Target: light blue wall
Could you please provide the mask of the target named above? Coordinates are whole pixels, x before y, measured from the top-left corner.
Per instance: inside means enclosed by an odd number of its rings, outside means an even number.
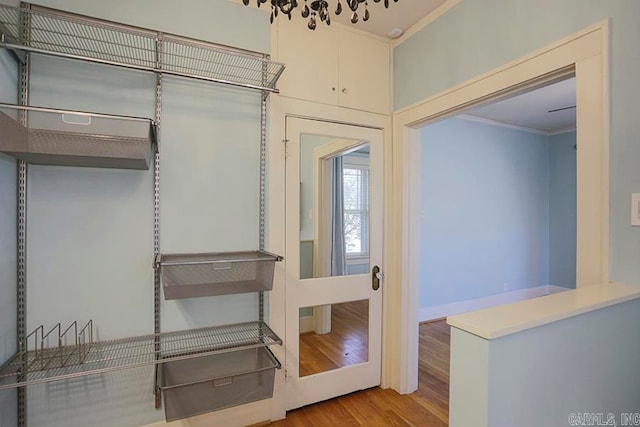
[[[546,136],[454,118],[426,126],[422,131],[421,204],[420,251],[419,276],[421,281],[419,307],[435,306],[498,294],[506,290],[510,291],[546,285],[548,278],[549,182],[548,178],[549,150]]]
[[[148,333],[153,324],[153,311],[148,296],[152,291],[152,272],[149,267],[153,261],[153,225],[148,222],[153,205],[153,172],[29,165],[27,203],[27,292],[27,328],[30,332],[41,324],[50,327],[59,321],[64,325],[76,320],[83,322],[93,319],[100,338],[105,339]],[[29,102],[34,105],[153,117],[154,105],[154,78],[150,75],[89,64],[79,64],[49,57],[33,56]]]
[[[300,247],[300,278],[313,278],[313,249],[315,233],[314,228],[313,208],[314,202],[314,180],[313,151],[336,138],[318,135],[305,134],[300,136],[300,238],[301,242]]]
[[[17,277],[16,264],[16,160],[0,153],[0,366],[16,352],[16,283]],[[0,102],[16,103],[17,94],[17,70],[15,62],[7,52],[0,52],[0,97]],[[0,392],[0,426],[9,426],[16,425],[16,391]]]
[[[163,98],[163,117],[161,183],[161,248],[164,253],[215,252],[257,249],[259,232],[259,170],[260,94],[222,87],[205,83],[168,79]],[[256,319],[258,294],[235,295],[163,302],[164,330],[177,330],[214,324],[239,322]]]
[[[626,302],[493,340],[486,340],[461,330],[452,328],[450,427],[512,427],[569,426],[569,413],[613,413],[619,426],[621,412],[640,413],[640,371],[637,366],[640,355],[640,300]],[[478,407],[477,402],[485,403]]]
[[[300,220],[301,224],[300,237],[301,240],[313,240],[315,235],[314,228],[313,210],[314,200],[314,177],[313,154],[314,150],[336,139],[335,137],[318,135],[305,134],[300,137],[300,180],[301,188],[300,195],[301,199],[300,201],[301,205],[300,212],[301,216]]]
[[[611,17],[612,44],[611,57],[611,191],[610,232],[611,244],[610,277],[614,281],[640,283],[640,244],[640,228],[632,228],[629,223],[630,194],[640,191],[640,169],[637,165],[640,149],[637,137],[640,133],[640,123],[637,119],[640,86],[637,79],[640,74],[640,58],[637,47],[631,41],[640,39],[640,27],[637,20],[640,15],[640,2],[633,0],[539,0],[464,0],[428,26],[394,49],[394,106],[398,109],[442,91],[550,44],[607,17]]]
[[[153,332],[153,172],[41,166],[30,166],[28,200],[28,328],[93,318],[99,340]],[[211,84],[166,78],[163,98],[161,194],[162,252],[222,251],[257,248],[258,220],[260,97],[256,94]],[[136,426],[163,420],[163,412],[153,409],[153,369],[145,368],[29,387],[29,426]],[[54,0],[40,2],[49,6],[260,51],[269,51],[269,15],[226,1],[117,1],[113,2]],[[155,78],[151,75],[88,64],[35,56],[32,69],[31,104],[148,117],[154,116]],[[165,331],[247,320],[257,317],[257,295],[249,295],[162,302],[162,327]],[[3,252],[5,242],[15,254],[15,224],[2,224],[10,216],[0,218]],[[0,158],[0,176],[16,176],[11,162]],[[0,187],[3,196],[1,210],[12,203],[5,204],[4,189],[15,195],[15,182],[2,180]],[[2,310],[2,328],[11,311]],[[15,266],[15,259],[6,258],[8,266]],[[11,279],[11,291],[15,293],[15,280]]]
[[[576,282],[576,151],[574,147],[576,143],[576,135],[575,131],[549,137],[549,275],[549,284],[564,287],[575,288]]]

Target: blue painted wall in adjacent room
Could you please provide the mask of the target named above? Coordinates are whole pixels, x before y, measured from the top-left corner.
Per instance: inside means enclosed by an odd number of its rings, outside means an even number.
[[[422,176],[420,238],[420,307],[429,307],[484,297],[504,292],[546,285],[548,278],[549,230],[549,146],[547,136],[455,118],[426,126],[422,131]]]
[[[549,221],[549,284],[563,287],[576,288],[576,270],[575,266],[576,256],[576,151],[574,147],[576,143],[576,131],[555,135],[549,137]]]

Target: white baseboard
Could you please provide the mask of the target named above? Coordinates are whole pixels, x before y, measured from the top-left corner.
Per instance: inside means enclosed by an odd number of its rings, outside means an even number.
[[[437,306],[423,308],[419,309],[418,317],[420,322],[444,318],[445,317],[495,306],[537,297],[568,290],[568,288],[561,287],[553,285],[544,285],[542,286],[503,293],[486,297],[458,302]]]
[[[300,324],[299,329],[300,327],[300,333],[304,333],[311,332],[315,330],[314,317],[312,316],[304,316],[299,319]]]
[[[573,289],[561,286],[551,285],[547,285],[547,290],[548,290],[547,294],[552,294],[560,292],[564,292],[565,291]]]
[[[270,399],[260,401],[221,410],[184,419],[171,422],[162,421],[144,426],[142,427],[201,427],[220,426],[237,427],[260,423],[269,421]]]

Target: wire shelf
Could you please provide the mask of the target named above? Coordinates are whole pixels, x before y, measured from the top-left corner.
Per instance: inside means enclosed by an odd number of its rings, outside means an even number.
[[[262,251],[247,251],[243,252],[184,254],[161,254],[156,261],[155,268],[159,269],[161,284],[164,290],[165,299],[176,299],[266,291],[272,291],[275,262],[283,260],[281,256]]]
[[[46,51],[52,54],[74,55],[98,61],[113,62],[129,66],[144,68],[154,68],[156,64],[155,47],[156,33],[149,31],[144,31],[117,25],[41,8],[26,9],[2,5],[0,9],[0,23],[4,31],[2,42],[13,45],[17,49]],[[30,22],[30,38],[26,40],[21,39],[20,22]]]
[[[0,152],[34,164],[148,170],[152,162],[152,156],[156,143],[156,127],[153,120],[127,116],[119,116],[27,106],[21,106],[0,103]],[[28,127],[21,126],[20,117],[28,117]]]
[[[114,340],[93,342],[42,350],[31,350],[18,353],[0,369],[0,390],[108,372],[206,356],[247,349],[264,347],[276,344],[282,344],[282,340],[262,321],[253,321],[244,323],[141,336]],[[65,365],[60,362],[61,358],[70,357]],[[72,363],[77,360],[81,363]],[[79,361],[78,355],[82,356]]]
[[[278,92],[275,86],[284,69],[284,64],[271,61],[261,54],[209,43],[113,23],[33,5],[30,10],[0,4],[0,45],[15,51],[45,54],[190,78],[273,92]],[[30,39],[21,38],[21,22],[30,22]],[[158,47],[161,39],[162,47]]]
[[[284,69],[283,64],[267,60],[264,57],[236,52],[206,43],[172,36],[164,36],[162,72],[185,77],[223,82],[243,82],[250,87],[275,89],[276,83]]]

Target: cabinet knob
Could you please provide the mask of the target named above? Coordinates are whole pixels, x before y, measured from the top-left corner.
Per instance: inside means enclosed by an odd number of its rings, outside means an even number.
[[[330,89],[335,92],[337,90],[335,89],[337,88],[333,87]]]
[[[347,89],[345,88],[344,88],[341,90],[343,91],[341,92],[346,94],[347,93]]]

